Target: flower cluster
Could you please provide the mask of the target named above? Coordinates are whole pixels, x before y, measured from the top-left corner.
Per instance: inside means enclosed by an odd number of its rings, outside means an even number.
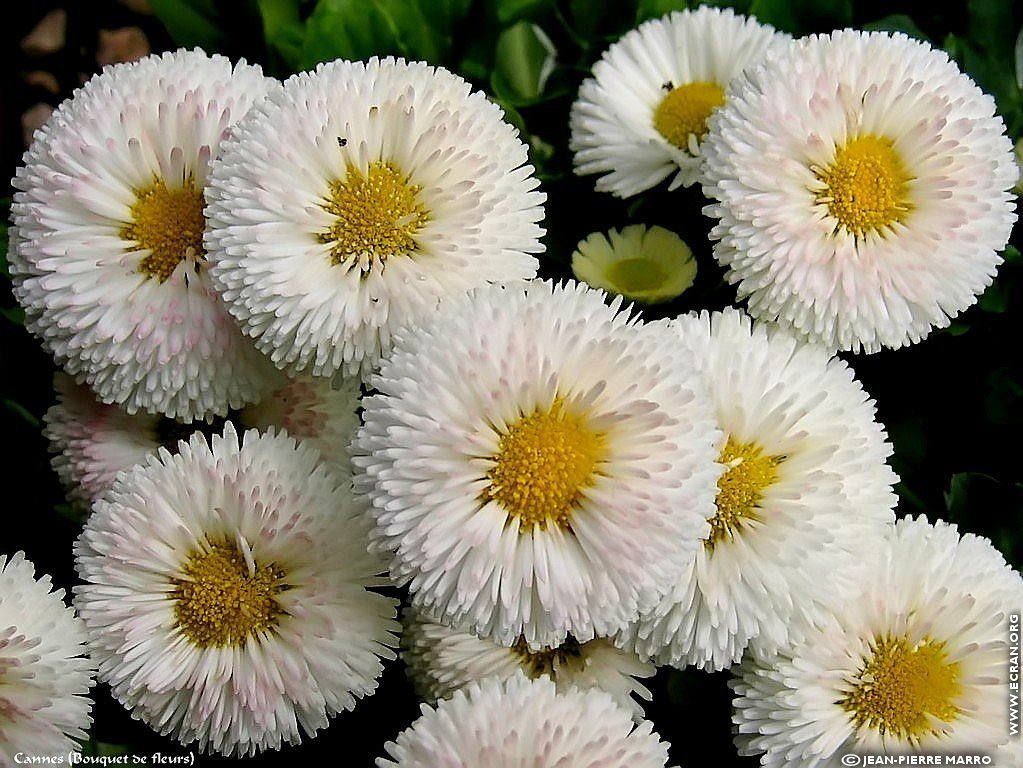
[[[68,608],[20,555],[0,560],[0,758],[22,750],[68,752],[89,726],[87,691],[97,677],[125,709],[159,733],[202,752],[246,757],[309,739],[377,690],[386,663],[400,656],[423,703],[421,717],[381,748],[378,766],[666,768],[670,749],[644,717],[656,665],[732,671],[736,748],[770,766],[832,766],[847,752],[975,751],[1016,766],[1023,757],[998,709],[1007,692],[1005,616],[1023,605],[1023,581],[990,542],[939,520],[897,518],[891,444],[870,397],[842,353],[914,344],[972,304],[993,278],[1014,221],[1015,156],[993,102],[940,51],[900,34],[849,30],[797,39],[732,11],[704,7],[647,21],[610,46],[581,85],[568,117],[575,171],[619,198],[698,185],[706,196],[714,258],[747,306],[671,312],[697,275],[695,254],[672,230],[635,224],[586,237],[570,261],[578,281],[540,279],[545,196],[525,143],[497,105],[450,70],[404,59],[334,60],[280,82],[247,63],[186,49],[109,67],[78,90],[37,134],[13,182],[10,273],[30,331],[55,358],[57,401],[43,418],[55,472],[85,519],[73,553],[79,580]]]

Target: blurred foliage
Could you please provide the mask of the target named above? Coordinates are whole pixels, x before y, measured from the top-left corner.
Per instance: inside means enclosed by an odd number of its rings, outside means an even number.
[[[625,202],[593,191],[593,179],[573,175],[567,115],[580,83],[609,44],[643,21],[698,4],[678,0],[150,0],[173,42],[259,63],[270,74],[283,78],[333,59],[392,55],[421,60],[456,71],[499,103],[527,143],[547,196],[546,245],[540,276],[567,277],[570,251],[591,231],[638,222],[672,228],[691,246],[701,266],[695,286],[674,302],[643,312],[651,318],[735,304],[735,293],[712,257],[699,189],[654,190]],[[873,399],[894,446],[893,466],[899,475],[900,513],[948,518],[965,530],[990,537],[1016,566],[1023,562],[1023,482],[1017,450],[1023,429],[1023,367],[1018,343],[1023,336],[1023,245],[1017,228],[994,283],[971,309],[914,347],[847,359]],[[973,0],[940,6],[893,0],[741,0],[725,4],[797,36],[846,27],[901,32],[941,47],[992,96],[1013,140],[1023,134],[1023,4],[1009,0]],[[727,675],[661,670],[651,685],[655,698],[647,711],[661,735],[672,743],[672,761],[691,765],[690,745],[695,744],[719,766],[757,764],[735,756],[731,743]],[[344,764],[367,765],[382,749],[381,732],[390,738],[416,714],[409,687],[392,664],[380,691],[307,745],[248,762],[284,764],[302,757],[343,755]],[[24,450],[38,466],[47,461],[37,427],[50,396],[37,385],[49,376],[47,359],[23,330],[5,321],[4,364],[0,392],[9,432],[29,443]],[[127,740],[138,750],[182,752],[141,727],[115,704],[101,697],[97,702],[95,755],[127,753],[111,744]],[[50,504],[63,532],[74,531],[81,518],[62,502],[51,475]],[[0,312],[17,324],[23,315],[6,300]],[[203,765],[236,762],[204,757]]]

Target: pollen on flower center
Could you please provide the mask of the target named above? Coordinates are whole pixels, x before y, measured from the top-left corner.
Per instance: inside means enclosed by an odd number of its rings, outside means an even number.
[[[873,653],[850,683],[854,686],[841,701],[842,708],[851,714],[856,727],[870,727],[885,735],[916,743],[922,736],[938,733],[934,720],[951,723],[960,711],[953,701],[961,692],[959,663],[949,659],[942,643],[927,639],[913,645],[905,638],[886,636],[876,641],[872,649]]]
[[[837,150],[834,161],[825,168],[812,167],[813,174],[825,185],[825,189],[817,193],[817,202],[826,205],[830,215],[838,221],[838,225],[860,239],[872,231],[883,233],[885,229],[902,220],[910,209],[907,199],[907,184],[911,179],[891,141],[886,138],[867,134],[852,139]]]
[[[524,637],[520,637],[512,647],[513,652],[518,656],[520,664],[529,676],[533,678],[544,676],[553,677],[555,665],[562,666],[568,663],[578,663],[582,657],[581,645],[570,635],[561,644],[553,648],[546,648],[536,651],[530,649]]]
[[[715,501],[717,512],[710,521],[711,532],[704,545],[710,550],[723,540],[732,538],[747,520],[757,520],[757,512],[764,490],[778,479],[778,467],[785,457],[765,455],[763,449],[755,443],[739,443],[730,435],[718,459],[719,463],[726,465],[727,469],[718,480],[718,490]]]
[[[656,108],[654,116],[654,127],[668,142],[681,149],[689,151],[691,144],[691,138],[695,144],[707,133],[707,121],[714,110],[725,103],[724,90],[714,82],[698,81],[671,88]]]
[[[332,265],[345,265],[349,270],[357,266],[365,273],[375,263],[381,263],[392,257],[409,255],[417,249],[415,236],[429,220],[430,213],[417,198],[423,187],[412,183],[410,178],[391,162],[375,161],[370,164],[365,175],[352,164],[348,164],[344,178],[331,182],[329,195],[323,207],[336,218],[330,228],[318,235],[319,242],[331,245],[330,258]]]
[[[498,451],[493,466],[487,474],[490,484],[484,494],[485,499],[494,499],[512,516],[518,519],[520,531],[525,532],[538,525],[542,530],[552,524],[566,529],[570,527],[571,514],[578,504],[583,489],[593,484],[605,449],[605,435],[589,427],[584,417],[566,411],[561,401],[557,399],[549,410],[539,410],[514,422],[500,438]]]
[[[283,613],[276,597],[284,588],[285,571],[275,563],[260,565],[246,559],[235,544],[225,539],[191,551],[182,569],[183,577],[174,580],[175,588],[171,594],[175,601],[174,611],[180,630],[192,643],[200,648],[234,646],[242,646],[251,635],[274,629]]]
[[[183,259],[204,259],[203,236],[206,222],[203,213],[204,203],[202,190],[197,187],[193,178],[189,175],[179,188],[169,189],[164,179],[157,178],[146,188],[135,191],[136,200],[130,210],[131,222],[121,229],[120,235],[123,240],[136,242],[138,248],[151,251],[139,262],[138,271],[163,283],[169,278]]]

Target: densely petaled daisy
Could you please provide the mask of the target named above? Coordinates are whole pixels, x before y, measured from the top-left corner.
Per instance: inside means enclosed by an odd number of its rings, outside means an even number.
[[[403,616],[402,655],[409,676],[421,696],[428,700],[445,698],[475,682],[487,677],[509,678],[520,672],[531,678],[546,676],[554,680],[558,690],[563,691],[572,685],[581,689],[597,688],[612,694],[620,706],[630,708],[637,717],[642,717],[643,709],[635,697],[649,701],[652,693],[638,680],[654,675],[654,664],[641,661],[636,655],[619,649],[607,638],[598,638],[580,643],[570,637],[558,647],[531,650],[522,639],[511,646],[502,646],[490,640],[434,622],[411,609]]]
[[[748,317],[735,309],[719,313],[684,316],[673,322],[680,343],[692,351],[714,401],[717,423],[723,434],[719,460],[727,469],[719,480],[712,528],[688,570],[655,610],[647,613],[623,635],[623,645],[664,664],[720,669],[738,661],[749,642],[762,651],[786,642],[789,623],[797,619],[810,621],[829,603],[842,600],[861,587],[857,578],[865,552],[874,547],[893,522],[895,475],[885,462],[892,452],[883,428],[875,419],[874,406],[846,364],[819,346],[800,343],[788,333],[752,324]]]
[[[272,86],[257,67],[240,63],[233,67],[225,57],[184,50],[106,68],[61,105],[37,135],[14,179],[10,260],[15,294],[26,310],[26,325],[69,373],[88,384],[103,402],[118,402],[130,412],[142,410],[188,420],[223,414],[262,395],[274,369],[242,334],[210,285],[202,240],[205,225],[203,192],[208,165],[227,129]]]
[[[413,603],[436,620],[512,646],[522,637],[531,649],[559,646],[570,633],[579,642],[615,633],[670,588],[709,530],[719,466],[716,461],[718,437],[708,399],[688,354],[666,328],[642,325],[620,309],[621,299],[605,306],[600,292],[575,284],[560,286],[538,281],[522,286],[491,286],[445,302],[438,312],[397,336],[395,348],[371,383],[380,393],[365,399],[364,423],[353,446],[357,489],[372,499],[374,548],[391,556],[391,576],[400,583],[409,582]]]
[[[91,721],[88,693],[94,682],[94,666],[86,657],[86,634],[83,624],[63,602],[64,590],[53,591],[49,576],[34,577],[34,566],[19,552],[12,557],[0,554],[0,765],[12,766],[19,762],[18,753],[44,758],[66,757],[70,751],[78,751]]]
[[[77,566],[84,584],[76,588],[76,605],[87,626],[101,680],[109,683],[116,698],[144,722],[186,744],[197,741],[200,750],[243,755],[300,741],[300,731],[312,735],[335,713],[353,708],[357,699],[374,691],[384,658],[394,658],[396,601],[366,589],[380,583],[381,562],[367,552],[365,510],[353,500],[348,485],[318,460],[317,451],[283,433],[249,431],[240,439],[230,422],[220,437],[195,434],[172,455],[165,449],[117,477],[112,490],[97,502],[76,547]]]
[[[367,62],[334,61],[291,78],[235,129],[214,169],[207,196],[212,227],[205,238],[213,263],[212,274],[231,311],[260,347],[282,368],[316,374],[369,372],[397,328],[434,308],[439,299],[492,282],[527,279],[535,275],[540,244],[543,195],[527,161],[527,149],[498,107],[456,75],[423,63],[374,58]]]
[[[576,278],[590,285],[644,304],[662,303],[676,298],[692,285],[697,271],[697,265],[691,250],[677,234],[659,226],[632,225],[620,230],[612,229],[606,233],[595,232],[579,243],[572,257],[571,267]]]
[[[943,52],[904,35],[846,30],[805,38],[735,81],[725,107],[714,114],[704,145],[706,193],[718,201],[705,210],[719,220],[712,230],[716,255],[754,316],[789,326],[799,334],[838,349],[869,352],[915,343],[970,305],[991,282],[1015,218],[1010,191],[1017,178],[1011,143],[993,102]]]
[[[1023,604],[1023,581],[988,540],[969,534],[960,536],[955,526],[939,521],[933,526],[922,518],[900,520],[876,554],[857,594],[834,609],[818,627],[801,627],[796,640],[782,648],[777,655],[745,660],[732,684],[736,694],[734,716],[741,753],[760,754],[762,766],[839,767],[841,756],[848,753],[967,753],[994,756],[994,765],[1008,767],[1023,764],[1023,744],[1008,732],[1010,616]]]
[[[570,113],[571,141],[577,174],[600,174],[595,187],[624,198],[643,192],[674,174],[668,189],[692,185],[700,179],[701,147],[710,114],[724,103],[727,85],[746,68],[787,45],[789,36],[728,9],[702,7],[647,21],[612,45],[593,66],[593,76],[584,81]]]
[[[519,768],[548,767],[595,768],[664,768],[668,759],[668,745],[660,740],[649,721],[634,723],[629,709],[619,705],[609,693],[595,689],[559,691],[553,681],[545,677],[532,680],[520,673],[509,679],[490,678],[458,691],[433,707],[423,704],[421,717],[384,748],[391,759],[377,758],[377,768]]]
[[[307,443],[318,450],[323,461],[337,473],[349,479],[352,473],[351,444],[360,425],[358,410],[360,406],[361,382],[357,378],[331,379],[307,376],[296,376],[261,400],[244,408],[238,413],[237,422],[247,428],[257,428],[263,430],[273,427],[282,428],[299,441]]]
[[[86,509],[112,486],[117,473],[143,461],[162,446],[174,452],[178,442],[196,431],[213,434],[223,430],[225,419],[186,423],[150,414],[129,414],[115,405],[100,403],[88,387],[76,384],[66,374],[58,373],[53,379],[59,400],[44,415],[44,435],[48,438],[52,465],[72,502]],[[359,425],[358,409],[361,392],[358,379],[346,379],[333,386],[329,379],[297,376],[255,403],[231,415],[234,422],[244,428],[266,429],[272,426],[284,429],[293,437],[318,449],[323,461],[340,473],[351,475],[350,444]]]
[[[58,401],[45,412],[43,433],[49,442],[52,466],[71,502],[87,510],[91,504],[111,487],[118,472],[143,461],[163,444],[161,426],[171,422],[163,417],[142,413],[130,414],[115,405],[101,403],[87,386],[76,384],[70,376],[58,372],[53,379]]]

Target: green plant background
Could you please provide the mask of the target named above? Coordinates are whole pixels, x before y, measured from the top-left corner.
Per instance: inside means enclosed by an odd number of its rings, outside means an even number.
[[[735,294],[712,257],[698,188],[667,193],[663,185],[626,202],[594,191],[592,179],[572,175],[567,113],[580,83],[609,44],[640,22],[688,5],[676,0],[150,0],[157,17],[146,30],[156,50],[188,45],[261,64],[268,73],[282,78],[326,60],[392,54],[444,66],[462,75],[500,104],[526,140],[548,199],[542,277],[568,277],[571,251],[593,228],[655,223],[678,232],[694,250],[700,267],[696,284],[678,299],[644,314],[657,317],[735,304]],[[894,445],[893,465],[901,479],[899,513],[945,518],[967,531],[988,536],[1017,568],[1023,558],[1023,476],[1021,472],[1023,264],[1018,226],[995,282],[971,309],[915,347],[847,358],[876,404]],[[4,280],[0,324],[0,413],[6,445],[7,522],[1,552],[23,551],[61,587],[75,583],[70,547],[81,525],[64,503],[40,431],[40,419],[52,400],[52,363],[20,325],[21,315]],[[1017,80],[1016,46],[1023,19],[1023,5],[1011,0],[974,0],[937,11],[937,4],[840,0],[757,0],[725,4],[797,36],[845,27],[901,31],[945,49],[994,98],[1014,142],[1023,133],[1023,96]],[[654,701],[646,708],[660,735],[671,743],[672,762],[683,765],[752,766],[756,760],[737,758],[731,739],[728,674],[661,669],[653,681]],[[399,663],[389,665],[379,691],[305,745],[255,757],[252,763],[288,765],[300,758],[323,758],[354,766],[371,765],[385,743],[413,720],[419,709]],[[96,692],[94,739],[86,748],[98,754],[181,755],[190,751],[134,722],[101,685]],[[89,42],[88,32],[114,11],[112,2],[69,3],[69,41]],[[5,86],[5,136],[16,133],[12,117],[25,108],[23,92],[10,80]],[[22,149],[6,142],[4,160],[12,177]],[[231,759],[199,756],[200,765],[233,764]],[[68,94],[75,84],[70,73],[58,72]],[[33,10],[37,16],[55,3],[43,3]]]

